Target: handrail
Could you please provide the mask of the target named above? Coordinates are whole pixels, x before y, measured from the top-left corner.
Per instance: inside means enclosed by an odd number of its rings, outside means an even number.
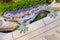
[[[49,5],[51,6],[55,4],[56,2],[56,0],[52,0],[54,1]]]

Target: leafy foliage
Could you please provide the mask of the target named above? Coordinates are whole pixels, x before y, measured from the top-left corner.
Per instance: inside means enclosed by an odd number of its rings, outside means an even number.
[[[55,0],[59,3],[60,3],[60,0]]]
[[[15,11],[15,10],[19,10],[19,9],[25,9],[25,8],[28,8],[32,6],[34,6],[38,4],[48,4],[46,3],[46,0],[23,0],[23,1],[22,0],[19,0],[20,1],[14,2],[15,3],[5,4],[0,2],[0,12],[3,12],[4,13],[5,11]],[[0,0],[1,1],[1,0]]]

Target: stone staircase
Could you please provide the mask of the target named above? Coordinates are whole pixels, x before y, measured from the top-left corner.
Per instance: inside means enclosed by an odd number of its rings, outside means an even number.
[[[1,34],[0,37],[1,40],[53,40],[54,38],[60,40],[60,36],[58,35],[60,35],[59,30],[60,32],[60,11],[58,11],[58,16],[54,19],[55,18],[46,17],[42,19],[32,23],[32,24],[27,25],[28,28],[29,26],[29,31],[28,31],[25,33],[19,33],[21,32],[17,30],[13,32],[9,33],[7,33],[3,35],[3,33],[0,33]],[[57,35],[55,36],[52,37],[52,38],[49,36],[53,36],[52,35]],[[59,32],[56,32],[57,31]],[[48,36],[48,37],[47,38],[47,36]]]

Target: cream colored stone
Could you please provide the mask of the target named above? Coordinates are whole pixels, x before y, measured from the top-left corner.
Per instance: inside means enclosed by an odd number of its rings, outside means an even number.
[[[60,19],[60,11],[57,11],[58,16],[55,17],[57,18],[51,18],[47,16],[48,17],[43,18],[43,22],[46,24],[50,24],[50,23],[55,21],[59,19]]]
[[[25,34],[23,33],[19,33],[21,32],[17,30],[13,32],[14,39],[15,39],[28,33],[34,30],[35,30],[40,27],[44,26],[44,22],[43,24],[42,20],[40,20],[38,21],[31,24],[30,24],[26,26],[30,28],[28,29],[29,31],[28,30]],[[36,31],[36,33],[40,32],[38,31],[40,30]],[[32,34],[33,34],[33,33],[32,32]]]
[[[53,5],[49,5],[47,6],[53,9],[53,10],[60,11],[60,3],[55,3]]]
[[[7,35],[7,33],[1,33],[0,31],[0,40],[3,40],[3,37]]]
[[[27,39],[26,37],[27,40],[39,34],[43,33],[52,29],[53,28],[54,30],[54,27],[58,26],[59,24],[60,26],[60,20],[57,21],[48,25],[44,27],[34,31],[35,32],[31,32],[31,33],[26,35]],[[57,30],[53,31],[55,32]],[[51,32],[53,32],[52,30]],[[58,24],[57,25],[57,23],[58,23]]]
[[[13,35],[14,39],[15,39],[25,34],[21,33],[19,33],[21,32],[17,30],[13,32]]]
[[[36,36],[35,36],[32,38],[28,40],[37,40],[41,38],[41,40],[48,40],[44,38],[46,35],[51,35],[54,34],[55,35],[55,33],[57,38],[59,38],[60,36],[56,33],[56,29],[60,28],[60,26],[56,28],[54,28],[46,32]],[[41,37],[42,37],[42,38]]]
[[[48,35],[44,37],[48,40],[60,40],[60,39],[53,34],[54,35]]]
[[[13,40],[12,33],[9,33],[4,36],[3,37],[2,39],[5,40]]]
[[[26,36],[22,37],[19,38],[14,40],[27,40],[26,37]]]

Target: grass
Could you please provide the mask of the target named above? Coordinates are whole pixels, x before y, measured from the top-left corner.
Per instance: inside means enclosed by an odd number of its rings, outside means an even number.
[[[40,0],[42,1],[38,0],[22,0],[24,1],[20,0],[18,1],[13,3],[7,4],[2,3],[2,5],[0,2],[0,12],[2,12],[1,16],[2,15],[3,15],[4,12],[9,11],[14,11],[27,8],[34,6],[38,4],[47,4],[46,1],[47,0]]]

